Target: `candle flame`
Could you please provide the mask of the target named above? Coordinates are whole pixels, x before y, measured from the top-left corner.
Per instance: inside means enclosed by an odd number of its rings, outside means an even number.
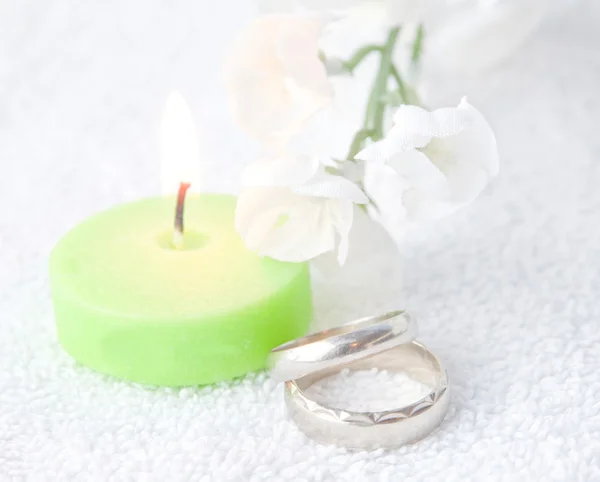
[[[181,94],[177,91],[172,91],[167,98],[159,134],[159,141],[161,165],[161,182],[163,195],[171,195],[176,193],[181,183],[191,184],[192,189],[197,190],[200,176],[200,147],[192,112]]]

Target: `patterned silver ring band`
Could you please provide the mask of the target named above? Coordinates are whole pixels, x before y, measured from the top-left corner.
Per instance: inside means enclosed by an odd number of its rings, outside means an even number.
[[[330,443],[356,449],[392,448],[415,442],[425,437],[441,423],[447,411],[449,402],[448,377],[439,360],[423,344],[413,341],[370,357],[357,360],[349,364],[332,368],[294,380],[287,381],[285,385],[285,399],[291,418],[306,435],[322,443]],[[385,411],[375,412],[356,412],[323,405],[307,397],[305,390],[320,379],[330,376],[343,368],[349,368],[354,370],[369,369],[374,367],[392,371],[401,370],[414,379],[430,387],[428,395],[409,405]]]
[[[332,329],[323,331],[299,338],[279,346],[272,350],[267,362],[272,377],[278,381],[286,381],[302,377],[309,374],[343,365],[385,351],[402,344],[409,343],[417,336],[417,324],[406,311],[399,310],[380,315],[359,319]]]

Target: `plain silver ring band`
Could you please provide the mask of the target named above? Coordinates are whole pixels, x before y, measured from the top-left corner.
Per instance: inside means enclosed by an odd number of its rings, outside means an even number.
[[[402,344],[411,342],[417,335],[417,324],[407,312],[400,310],[375,316],[359,319],[334,328],[305,336],[276,347],[271,351],[267,363],[272,377],[278,381],[286,381],[302,377],[312,373],[333,368],[385,351]]]
[[[355,449],[393,448],[416,442],[425,437],[441,423],[448,409],[449,401],[448,376],[440,362],[423,344],[413,341],[369,358],[361,359],[345,366],[310,375],[300,379],[287,381],[285,385],[285,401],[292,419],[302,432],[311,438],[321,443],[334,444]],[[385,411],[375,412],[356,412],[325,406],[307,397],[304,390],[319,380],[337,372],[342,368],[350,368],[354,370],[369,369],[374,367],[392,371],[402,370],[410,377],[431,387],[430,394],[409,405]]]

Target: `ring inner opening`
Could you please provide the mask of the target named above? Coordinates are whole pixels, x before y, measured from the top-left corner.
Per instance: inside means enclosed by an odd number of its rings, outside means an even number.
[[[326,407],[359,412],[364,412],[394,410],[417,402],[425,397],[444,382],[445,375],[437,359],[427,350],[417,343],[409,343],[380,354],[345,365],[342,369],[332,369],[298,379],[296,383],[305,397]]]

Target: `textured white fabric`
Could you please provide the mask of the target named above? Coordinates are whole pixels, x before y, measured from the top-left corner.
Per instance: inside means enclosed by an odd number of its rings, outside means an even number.
[[[49,250],[66,230],[98,209],[159,192],[156,128],[166,93],[177,85],[188,98],[213,147],[203,169],[207,189],[236,191],[241,167],[253,158],[257,148],[231,125],[217,67],[229,39],[252,14],[245,2],[161,1],[77,2],[12,0],[0,4],[0,390],[0,480],[65,481],[256,481],[260,480],[327,481],[600,481],[600,131],[600,57],[598,53],[600,9],[595,0],[582,1],[576,10],[545,25],[510,62],[479,78],[439,81],[440,91],[430,93],[452,106],[465,92],[495,127],[501,155],[501,175],[478,202],[433,227],[413,233],[403,248],[403,271],[391,259],[352,287],[315,280],[316,324],[325,326],[401,304],[421,315],[421,339],[446,362],[453,386],[450,412],[440,430],[419,444],[394,451],[351,452],[310,442],[286,419],[281,388],[260,374],[233,383],[204,388],[154,389],[121,382],[75,365],[57,345],[48,291],[46,265]]]
[[[310,399],[323,404],[327,406],[356,411],[381,411],[394,409],[415,403],[428,395],[431,391],[430,387],[411,378],[401,372],[393,372],[375,369],[354,371],[344,367],[339,374],[320,380],[305,390]],[[347,396],[352,390],[352,397]]]

